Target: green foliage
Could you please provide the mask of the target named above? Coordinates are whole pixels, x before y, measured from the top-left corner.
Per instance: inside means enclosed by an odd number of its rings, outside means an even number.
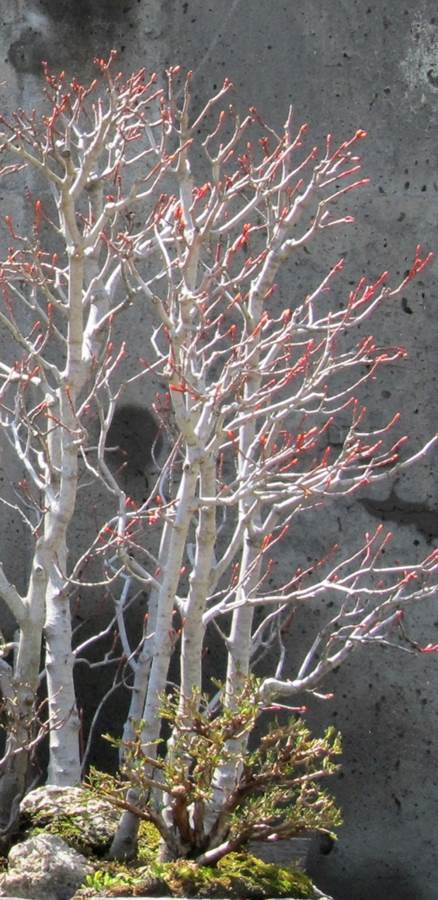
[[[266,863],[247,853],[232,853],[219,862],[218,867],[198,866],[190,860],[179,860],[172,863],[157,864],[153,872],[161,883],[166,885],[172,894],[178,895],[206,897],[245,897],[249,898],[286,897],[309,898],[313,896],[313,889],[310,881],[305,875],[290,868]]]
[[[138,837],[137,860],[144,865],[150,864],[156,860],[159,852],[161,839],[160,834],[154,825],[150,822],[142,821],[139,827]]]
[[[140,723],[136,739],[124,745],[124,761],[117,777],[95,772],[91,773],[90,784],[95,791],[121,809],[128,808],[142,820],[153,824],[173,858],[185,857],[209,864],[255,840],[284,839],[317,830],[331,831],[341,825],[341,816],[332,798],[320,786],[320,781],[338,770],[336,759],[341,751],[340,735],[331,727],[320,737],[315,739],[300,719],[291,716],[286,723],[272,722],[253,750],[247,751],[247,740],[265,709],[260,698],[258,680],[251,676],[235,697],[232,708],[216,704],[213,713],[208,697],[196,692],[184,700],[183,709],[177,691],[160,700],[159,714],[170,729],[171,740],[166,747],[163,739],[153,746],[142,744]],[[217,769],[225,764],[237,773],[234,789],[226,796],[213,821],[206,818],[213,795],[214,776]],[[162,806],[167,806],[165,818],[156,799],[157,794],[162,796]],[[134,802],[131,795],[127,806],[126,795],[129,789],[134,789]]]
[[[86,876],[82,886],[84,890],[80,893],[87,895],[92,895],[96,894],[116,891],[134,888],[138,881],[138,878],[134,872],[130,872],[120,867],[115,868],[114,864],[111,868],[102,868],[96,869],[93,873]]]
[[[131,867],[109,863],[86,877],[80,895],[87,896],[98,894],[115,895],[121,892],[125,895],[179,896],[208,898],[223,897],[249,898],[256,900],[272,897],[312,898],[314,894],[312,883],[306,875],[289,867],[269,864],[248,853],[231,853],[215,867],[201,866],[190,860],[178,860],[171,863],[155,862],[145,867]]]
[[[269,864],[246,852],[231,852],[220,860],[216,866],[198,865],[194,859],[179,859],[172,862],[162,862],[159,858],[161,838],[160,833],[152,823],[144,820],[140,822],[137,859],[129,863],[105,861],[94,856],[95,871],[86,877],[78,896],[85,898],[98,895],[115,896],[151,895],[156,896],[195,896],[203,898],[247,898],[251,900],[261,900],[268,897],[279,897],[310,898],[314,896],[312,883],[304,874],[289,867]],[[40,832],[59,834],[71,846],[88,856],[92,860],[96,851],[90,844],[90,836],[78,824],[74,815],[57,815],[48,820],[43,813],[34,817],[33,834]]]
[[[341,815],[330,795],[319,787],[319,779],[337,772],[338,768],[333,759],[341,753],[340,735],[332,728],[328,728],[322,738],[315,739],[300,720],[292,720],[285,726],[273,725],[260,740],[258,747],[251,753],[245,755],[237,791],[243,798],[233,811],[230,820],[230,833],[238,835],[244,828],[253,830],[252,839],[258,839],[264,827],[267,836],[274,830],[278,836],[290,837],[308,831],[334,829],[342,824]]]
[[[127,897],[134,896],[137,891],[137,886],[141,880],[141,871],[135,867],[129,867],[119,863],[104,863],[90,875],[86,875],[79,892],[79,896],[84,897],[93,897],[100,894],[108,896],[120,894]]]

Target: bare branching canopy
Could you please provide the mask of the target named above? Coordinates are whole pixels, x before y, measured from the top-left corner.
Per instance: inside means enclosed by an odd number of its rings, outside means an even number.
[[[224,684],[202,710],[206,718],[232,711],[254,668],[259,672],[257,708],[287,707],[293,696],[320,692],[323,678],[363,644],[399,643],[404,608],[435,593],[438,558],[436,551],[419,563],[386,564],[384,552],[391,537],[379,527],[350,553],[328,546],[324,557],[303,569],[294,557],[294,528],[306,528],[305,513],[373,484],[421,458],[436,438],[414,456],[404,452],[397,416],[372,430],[360,398],[361,387],[406,353],[400,346],[384,347],[361,328],[376,309],[399,295],[431,259],[417,247],[410,271],[399,284],[387,272],[345,288],[342,259],[329,261],[322,281],[298,298],[281,275],[287,261],[329,229],[347,227],[353,216],[344,213],[344,200],[368,182],[360,173],[363,130],[339,144],[329,135],[322,149],[307,144],[307,126],[296,127],[291,110],[281,133],[274,132],[253,107],[243,118],[236,112],[229,80],[201,110],[191,100],[191,77],[171,68],[164,83],[142,69],[127,78],[115,73],[114,61],[97,60],[99,75],[89,87],[45,72],[45,109],[0,117],[0,175],[9,179],[27,168],[41,187],[40,195],[27,194],[28,223],[25,230],[6,215],[9,247],[0,268],[0,327],[13,349],[0,366],[0,408],[3,430],[24,475],[2,501],[16,510],[33,540],[27,588],[21,595],[8,579],[8,560],[0,568],[0,593],[18,626],[17,646],[2,648],[0,685],[5,698],[13,691],[23,716],[10,732],[1,787],[5,810],[24,789],[29,753],[28,725],[40,683],[47,692],[47,729],[50,734],[49,782],[63,786],[78,782],[99,729],[100,710],[128,688],[129,706],[120,754],[136,740],[151,759],[143,761],[146,781],[158,765],[157,750],[171,662],[179,672],[176,711],[167,745],[167,766],[178,766],[191,752],[174,723],[184,721],[190,733],[206,685],[205,650],[213,635]],[[145,392],[151,377],[163,386],[152,402],[158,438],[144,437],[158,474],[141,499],[129,496],[120,469],[110,463],[108,436],[115,411],[129,386]],[[197,845],[206,858],[232,834],[230,803],[242,783],[247,731],[230,734],[227,751],[218,757],[203,799],[202,833]],[[88,741],[81,741],[74,676],[78,664],[111,666],[115,678],[95,713]],[[95,587],[107,595],[107,623],[80,644],[72,634],[70,599]],[[173,854],[186,852],[196,828],[190,803],[185,808],[186,834],[178,832],[179,799],[169,787],[154,798]],[[294,611],[331,597],[320,624],[297,664],[286,652]],[[86,549],[74,550],[79,507],[91,484],[102,490],[106,502],[95,513]],[[130,852],[142,799],[133,783],[113,853]],[[124,313],[135,303],[154,325],[141,336],[142,356],[132,351],[140,342],[124,329]],[[134,640],[126,624],[130,606],[140,590],[148,593],[148,608],[143,630]],[[279,580],[272,565],[280,554],[290,562],[287,578]],[[275,668],[267,673],[259,664],[275,650]],[[329,431],[341,420],[340,442],[329,442]]]

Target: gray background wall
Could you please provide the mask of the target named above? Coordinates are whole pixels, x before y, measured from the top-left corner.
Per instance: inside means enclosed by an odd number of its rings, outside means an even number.
[[[315,143],[329,130],[342,139],[360,127],[368,130],[364,168],[373,184],[360,194],[356,227],[338,234],[322,259],[319,249],[291,264],[285,288],[296,296],[340,254],[345,255],[351,281],[364,272],[373,277],[385,268],[397,275],[407,269],[417,242],[436,250],[438,75],[438,8],[434,0],[300,0],[100,0],[2,0],[0,11],[0,76],[3,107],[32,106],[40,88],[40,59],[84,77],[92,71],[91,58],[117,47],[125,71],[143,65],[161,72],[166,65],[178,63],[194,71],[195,98],[200,104],[227,75],[235,82],[240,107],[255,104],[272,125],[280,127],[292,102],[299,121],[310,121]],[[336,848],[325,856],[315,844],[311,865],[315,880],[339,900],[436,900],[438,893],[437,813],[438,701],[438,659],[378,649],[359,654],[326,685],[337,693],[332,703],[310,703],[312,725],[334,720],[344,734],[343,772],[335,787],[346,818]],[[372,424],[401,407],[412,450],[436,430],[437,262],[412,286],[409,295],[383,310],[374,326],[380,340],[408,346],[409,361],[380,377],[368,399]],[[438,536],[438,490],[432,473],[437,454],[403,476],[396,485],[383,487],[339,511],[323,511],[299,540],[292,535],[289,550],[314,558],[336,538],[348,546],[382,515],[394,531],[400,557],[421,558]],[[436,601],[411,615],[411,632],[425,642],[438,640],[438,609]],[[4,550],[14,561],[18,583],[22,562],[15,550],[18,539],[9,522],[3,522],[1,539]],[[7,196],[3,188],[0,197],[6,213],[12,204],[19,216],[22,209],[19,193]],[[290,651],[299,653],[299,643],[310,625],[304,620]],[[5,460],[1,477],[12,478]]]

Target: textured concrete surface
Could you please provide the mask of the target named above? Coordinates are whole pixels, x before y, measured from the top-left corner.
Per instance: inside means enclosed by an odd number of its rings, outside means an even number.
[[[240,107],[254,104],[274,126],[280,127],[291,102],[298,121],[310,121],[315,143],[329,130],[342,139],[361,126],[370,132],[364,152],[364,169],[373,182],[361,195],[355,228],[337,234],[333,242],[291,263],[285,288],[297,297],[341,254],[347,258],[347,283],[366,271],[371,277],[388,268],[396,277],[407,269],[417,242],[437,250],[438,13],[435,0],[302,0],[301,4],[285,0],[106,0],[3,0],[1,5],[0,80],[7,82],[2,99],[7,108],[33,105],[38,92],[40,60],[82,75],[91,71],[91,58],[116,46],[126,71],[142,64],[160,71],[170,63],[193,69],[196,100],[201,103],[226,75],[235,82]],[[311,719],[316,728],[326,721],[336,721],[345,737],[344,769],[336,787],[346,820],[335,848],[326,855],[315,841],[310,870],[319,885],[340,900],[435,900],[438,895],[438,856],[435,843],[438,788],[436,772],[438,663],[436,657],[417,658],[385,649],[359,654],[331,680],[337,697],[330,703],[311,703]],[[404,427],[412,436],[409,448],[416,448],[437,429],[437,361],[436,262],[402,299],[383,309],[373,326],[381,341],[406,345],[410,358],[394,370],[386,369],[367,397],[372,425],[402,408]],[[438,487],[432,476],[436,453],[420,466],[353,504],[321,512],[287,550],[311,561],[336,539],[349,546],[381,518],[393,528],[400,557],[419,558],[436,542],[438,531]],[[438,613],[435,601],[413,614],[412,632],[422,641],[438,640]],[[15,563],[18,586],[23,562],[14,552],[20,525],[10,522],[2,531],[2,546]],[[290,652],[299,655],[302,641],[313,622],[303,619]],[[23,210],[18,185],[13,196],[0,195],[3,204]],[[5,456],[1,477],[10,482],[14,472]]]
[[[438,16],[435,2],[352,0],[305,0],[299,3],[247,0],[231,3],[194,1],[172,4],[168,16],[169,38],[168,57],[194,69],[201,101],[226,75],[234,81],[242,104],[256,103],[262,114],[279,127],[289,103],[293,103],[298,121],[309,121],[316,139],[330,130],[342,138],[360,126],[370,132],[364,151],[364,170],[372,177],[371,187],[361,194],[355,230],[337,234],[334,252],[345,255],[351,280],[364,272],[374,275],[386,267],[396,275],[407,268],[416,241],[436,250],[438,77]],[[358,656],[330,680],[337,697],[330,703],[312,704],[312,724],[334,720],[344,735],[344,769],[336,787],[346,820],[337,844],[327,856],[315,842],[311,856],[311,873],[320,887],[340,900],[434,900],[438,895],[438,865],[435,843],[438,790],[435,762],[438,738],[436,721],[438,674],[435,657],[421,659],[389,651],[376,650]],[[384,310],[374,326],[380,339],[408,346],[409,360],[377,381],[367,400],[373,422],[402,407],[404,426],[413,435],[410,446],[416,446],[437,429],[436,313],[436,263],[403,299]],[[393,530],[400,556],[422,555],[436,542],[438,524],[438,488],[433,476],[436,453],[428,462],[347,509],[327,510],[309,522],[303,540],[291,535],[295,552],[313,559],[336,539],[347,545],[382,517]],[[313,246],[309,256],[290,267],[290,290],[299,291],[325,269],[330,253],[322,258]],[[429,641],[437,638],[438,620],[436,601],[417,613],[416,633]],[[300,656],[300,633],[290,650]],[[303,638],[310,626],[307,614],[301,623]]]

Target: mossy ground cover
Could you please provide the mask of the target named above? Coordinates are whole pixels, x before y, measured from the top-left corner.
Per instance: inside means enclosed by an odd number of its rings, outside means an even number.
[[[78,825],[74,815],[59,815],[46,822],[43,816],[33,818],[31,825],[19,838],[24,839],[41,832],[59,835],[72,847],[86,856],[95,867],[95,871],[86,877],[85,882],[75,896],[77,900],[101,895],[110,896],[164,896],[214,898],[239,898],[251,900],[262,900],[273,897],[313,898],[314,894],[312,883],[305,874],[291,867],[267,863],[246,852],[229,853],[215,866],[198,866],[195,862],[184,859],[166,863],[158,861],[159,833],[152,824],[143,821],[140,826],[138,852],[134,861],[122,863],[104,859],[109,846],[97,841],[90,844],[89,838]]]
[[[68,845],[87,857],[103,857],[109,848],[108,838],[95,831],[91,840],[90,834],[91,828],[84,831],[83,822],[79,824],[75,815],[64,815],[54,816],[48,821],[45,815],[33,817],[29,827],[25,826],[20,835],[20,840],[26,839],[41,833],[57,835],[65,841]],[[86,813],[82,813],[82,820],[86,817]],[[90,823],[93,821],[90,816]]]
[[[108,896],[167,896],[213,898],[247,898],[251,900],[263,900],[270,897],[312,898],[314,894],[312,883],[306,875],[289,867],[265,863],[249,853],[232,853],[222,859],[216,867],[200,866],[190,860],[180,860],[170,863],[152,862],[144,866],[138,861],[132,865],[108,863],[99,866],[93,874],[87,877],[81,891],[75,896],[84,898],[104,894]]]
[[[183,859],[166,863],[158,861],[159,834],[151,823],[141,823],[137,858],[130,863],[121,863],[96,859],[96,871],[87,877],[83,886],[77,895],[78,899],[103,894],[107,896],[162,896],[216,898],[247,898],[251,900],[262,900],[269,897],[313,898],[314,894],[312,883],[305,874],[291,867],[269,864],[246,852],[232,853],[225,857],[214,867],[196,865],[193,861]]]

